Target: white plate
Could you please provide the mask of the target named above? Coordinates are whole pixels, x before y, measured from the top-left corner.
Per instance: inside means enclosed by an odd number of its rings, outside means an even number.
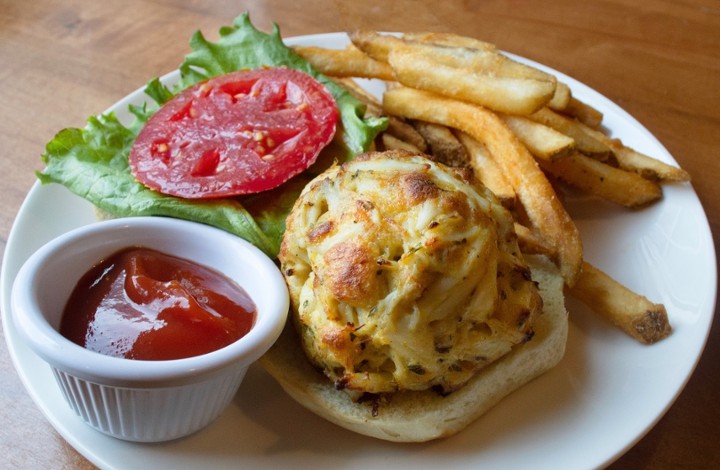
[[[610,463],[640,439],[668,409],[687,382],[703,350],[711,324],[716,297],[716,267],[714,248],[706,216],[690,184],[666,185],[664,200],[648,208],[633,212],[587,198],[569,199],[569,210],[578,222],[585,243],[587,259],[636,291],[666,305],[674,330],[672,336],[653,346],[643,346],[609,326],[579,304],[569,301],[571,324],[567,355],[558,367],[514,393],[456,437],[425,444],[408,445],[388,443],[356,435],[320,419],[291,400],[261,369],[254,365],[230,408],[211,426],[189,438],[165,444],[147,445],[124,442],[103,435],[88,427],[66,407],[48,367],[17,339],[16,329],[8,320],[10,287],[21,264],[41,244],[73,227],[94,222],[92,206],[58,185],[35,185],[22,205],[9,238],[2,268],[2,320],[8,347],[17,370],[31,396],[60,434],[92,463],[104,468],[225,468],[241,466],[252,468],[376,468],[391,463],[399,468],[557,468],[560,463],[569,468],[593,468]],[[605,113],[605,126],[632,147],[668,162],[675,163],[667,151],[640,123],[602,95],[564,75],[551,71],[572,87],[574,94]],[[345,34],[327,34],[291,39],[287,42],[336,47],[346,44]],[[139,90],[111,108],[127,118],[126,104],[144,99]]]

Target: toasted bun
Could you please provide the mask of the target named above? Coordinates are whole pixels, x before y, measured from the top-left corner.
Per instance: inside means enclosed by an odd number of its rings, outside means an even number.
[[[301,347],[296,331],[289,321],[279,340],[259,362],[279,383],[290,396],[314,413],[340,426],[361,434],[389,441],[404,442],[420,442],[449,436],[459,432],[512,392],[556,365],[564,355],[568,326],[563,294],[563,281],[554,264],[541,256],[526,256],[534,281],[538,282],[543,300],[543,313],[534,324],[534,337],[529,341],[514,348],[510,353],[483,369],[462,388],[446,396],[442,396],[431,390],[419,392],[399,392],[378,404],[374,414],[373,404],[365,402],[353,402],[346,392],[336,390],[332,382],[310,364]]]

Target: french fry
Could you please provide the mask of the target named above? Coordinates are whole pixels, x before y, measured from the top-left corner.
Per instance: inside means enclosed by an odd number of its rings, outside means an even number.
[[[634,292],[588,262],[584,262],[582,270],[575,285],[568,290],[570,294],[607,319],[622,330],[639,341],[646,344],[652,344],[668,336],[672,332],[664,305],[654,303],[643,296]]]
[[[561,110],[570,102],[571,90],[566,84],[557,82],[555,76],[532,66],[519,62],[498,51],[494,44],[481,41],[471,38],[445,33],[405,33],[400,37],[405,45],[411,48],[415,48],[426,54],[431,54],[438,63],[461,69],[499,76],[541,80],[556,83],[556,88],[552,99],[547,103]]]
[[[556,255],[555,251],[541,238],[529,228],[519,223],[515,222],[514,224],[515,232],[518,237],[518,244],[521,251],[526,254],[538,254],[547,256],[553,259]]]
[[[437,124],[420,121],[414,121],[412,125],[424,139],[427,143],[429,152],[436,160],[450,166],[457,167],[468,166],[468,154],[465,148],[451,131],[447,127]]]
[[[464,70],[441,64],[431,55],[402,46],[392,48],[388,58],[398,80],[403,85],[435,93],[480,105],[495,110],[513,114],[530,114],[547,103],[554,92],[555,83],[541,80],[488,75]]]
[[[389,63],[398,81],[403,85],[437,93],[482,105],[492,109],[515,114],[526,114],[534,112],[549,102],[555,93],[556,83],[554,76],[514,60],[494,50],[453,47],[399,38],[394,36],[365,31],[355,31],[349,35],[354,45],[377,61]]]
[[[530,151],[535,156],[544,160],[552,160],[563,157],[570,154],[575,148],[575,141],[570,137],[550,127],[522,116],[502,114],[501,117],[508,126]]]
[[[450,47],[433,44],[403,41],[402,44],[395,44],[390,52],[396,50],[407,49],[411,55],[416,54],[426,57],[430,57],[439,64],[459,69],[468,72],[474,72],[493,76],[531,79],[549,82],[555,86],[556,80],[554,76],[538,69],[514,60],[498,51],[487,49],[473,49],[454,47]],[[390,53],[387,60],[390,61]]]
[[[357,99],[367,106],[364,114],[374,116],[381,116],[385,114],[383,110],[380,101],[373,95],[368,92],[363,88],[352,78],[343,78],[333,77],[332,80],[342,87]]]
[[[607,160],[608,157],[612,157],[620,168],[632,171],[639,174],[645,178],[660,181],[689,181],[689,174],[684,170],[638,152],[624,145],[621,141],[611,138],[602,132],[573,119],[561,115],[547,108],[544,108],[529,116],[529,118],[547,125],[575,139],[577,149],[583,153],[600,160]]]
[[[468,156],[468,160],[476,178],[495,194],[500,201],[502,205],[508,208],[514,208],[517,197],[516,194],[510,183],[503,173],[498,164],[490,155],[485,145],[469,135],[461,131],[455,131],[454,133],[460,142],[465,148]]]
[[[670,165],[625,146],[619,140],[613,140],[611,145],[616,159],[621,168],[635,172],[646,178],[658,181],[667,182],[686,182],[691,180],[690,176],[688,172],[680,168]]]
[[[603,160],[612,155],[612,151],[609,145],[602,139],[597,136],[596,131],[581,123],[555,112],[548,108],[543,108],[528,116],[530,119],[548,126],[572,138],[575,142],[577,149],[583,153],[598,159]]]
[[[558,198],[549,182],[530,153],[498,116],[487,109],[460,101],[409,88],[395,88],[384,93],[383,104],[387,112],[408,118],[433,122],[463,131],[483,143],[508,178],[533,226],[556,251],[560,270],[567,285],[573,285],[582,265],[582,244],[577,228]]]
[[[498,51],[495,44],[468,37],[447,33],[427,32],[423,33],[405,33],[400,37],[406,44],[426,48],[439,62],[449,66],[497,75],[520,78],[530,78],[556,82],[555,92],[548,104],[550,108],[558,110],[565,109],[568,105],[572,97],[571,90],[566,84],[558,82],[554,76],[536,68],[516,61]]]
[[[381,34],[373,31],[361,30],[356,30],[348,33],[348,35],[353,45],[377,61],[388,63],[388,58],[391,50],[396,47],[403,45],[403,41],[399,38],[393,35]]]
[[[423,153],[422,151],[410,143],[400,139],[386,132],[381,135],[383,145],[386,150],[405,150],[414,153],[414,154]]]
[[[422,134],[418,132],[414,126],[394,116],[390,116],[388,127],[385,133],[391,135],[411,145],[423,153],[428,153],[428,144]]]
[[[549,105],[552,109],[560,112],[565,115],[575,119],[594,129],[600,128],[604,117],[602,112],[574,97],[570,97],[569,101],[564,108],[556,108]]]
[[[665,163],[659,160],[646,155],[626,146],[618,139],[613,139],[601,132],[593,129],[586,129],[586,132],[605,144],[611,149],[619,167],[636,173],[645,178],[657,181],[672,182],[682,182],[690,180],[690,175],[685,170]]]
[[[402,40],[424,43],[430,43],[443,46],[492,51],[496,50],[496,46],[492,43],[464,36],[451,33],[433,32],[426,32],[422,33],[403,33]]]
[[[352,46],[345,49],[333,49],[311,46],[293,46],[292,49],[299,55],[309,62],[312,66],[325,75],[332,77],[341,77],[374,78],[384,80],[394,80],[392,69],[385,63],[374,60],[363,52]]]
[[[570,185],[607,200],[631,208],[638,208],[662,198],[662,188],[656,183],[646,179],[635,173],[616,168],[577,152],[564,158],[551,161],[545,160],[538,160],[541,168],[553,176]]]
[[[568,108],[568,107],[572,101],[572,94],[569,86],[564,83],[558,81],[556,84],[555,92],[552,98],[548,103],[547,106],[551,109],[558,111],[562,111]]]

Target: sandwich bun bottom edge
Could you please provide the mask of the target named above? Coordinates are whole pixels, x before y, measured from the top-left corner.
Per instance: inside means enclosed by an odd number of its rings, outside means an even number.
[[[464,386],[445,397],[433,391],[406,391],[394,393],[389,400],[381,402],[374,417],[371,403],[355,403],[345,392],[335,389],[333,383],[307,361],[292,322],[288,322],[278,341],[258,362],[280,385],[289,396],[312,412],[339,426],[363,435],[394,442],[423,442],[450,436],[461,431],[511,393],[558,364],[565,354],[568,331],[568,315],[565,307],[562,277],[554,264],[545,257],[537,255],[525,255],[534,279],[538,284],[543,301],[543,314],[535,321],[533,339],[516,347],[509,353],[483,369]]]

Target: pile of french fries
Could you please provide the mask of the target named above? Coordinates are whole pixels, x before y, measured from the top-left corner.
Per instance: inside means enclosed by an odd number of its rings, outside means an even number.
[[[379,146],[388,149],[400,148],[423,153],[448,165],[469,167],[479,181],[489,188],[514,215],[521,248],[524,252],[548,255],[557,263],[569,294],[577,298],[642,343],[654,343],[670,334],[671,329],[665,308],[632,291],[586,261],[578,229],[566,210],[557,192],[559,182],[632,209],[643,207],[661,199],[663,183],[689,181],[689,175],[683,170],[636,151],[607,135],[602,128],[603,113],[573,96],[570,88],[553,75],[511,59],[492,44],[475,39],[446,33],[424,33],[392,35],[369,31],[355,31],[349,34],[352,44],[341,50],[296,45],[293,49],[321,72],[337,81],[367,105],[367,114],[389,117],[389,127],[381,136]],[[383,80],[387,85],[381,101],[357,84],[356,78]]]

